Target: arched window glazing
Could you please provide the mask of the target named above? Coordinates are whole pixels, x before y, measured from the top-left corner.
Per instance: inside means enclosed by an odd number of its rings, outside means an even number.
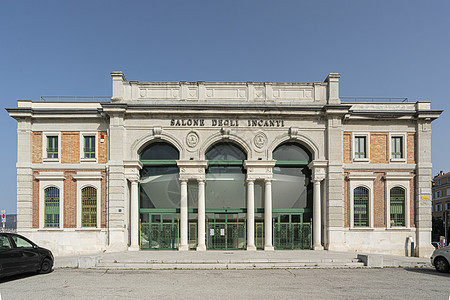
[[[82,212],[82,227],[97,227],[97,192],[96,188],[92,187],[86,187],[81,190]]]
[[[354,204],[354,227],[369,227],[369,190],[364,187],[358,187],[354,189],[354,198],[353,196]]]
[[[405,191],[403,188],[399,187],[395,187],[390,190],[390,221],[391,227],[401,227],[405,226]]]
[[[60,196],[59,189],[55,187],[49,187],[44,190],[44,207],[45,205],[44,212],[44,227],[57,228],[60,226]]]

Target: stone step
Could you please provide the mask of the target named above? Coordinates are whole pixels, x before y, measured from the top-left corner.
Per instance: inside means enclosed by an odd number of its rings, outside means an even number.
[[[103,262],[99,263],[94,267],[97,269],[272,269],[276,268],[280,269],[293,268],[361,268],[365,265],[361,262],[346,261],[348,262],[300,262],[292,263],[282,262],[284,263],[276,262],[238,262],[228,263],[218,262],[212,263],[208,262],[184,263],[143,263],[131,262],[119,263]]]

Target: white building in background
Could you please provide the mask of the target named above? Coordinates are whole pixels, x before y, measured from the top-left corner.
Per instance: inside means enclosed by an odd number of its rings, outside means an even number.
[[[112,96],[110,100],[85,102],[19,100],[17,108],[6,109],[18,121],[17,230],[58,255],[122,250],[165,249],[200,251],[215,249],[255,250],[298,249],[321,249],[404,255],[408,236],[414,239],[417,255],[424,257],[431,254],[431,123],[442,111],[431,110],[430,102],[341,102],[339,95],[339,74],[330,73],[324,82],[301,83],[251,82],[149,82],[127,81],[122,72],[112,72]]]

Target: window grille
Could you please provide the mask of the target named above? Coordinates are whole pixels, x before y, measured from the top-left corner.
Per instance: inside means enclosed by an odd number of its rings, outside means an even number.
[[[367,158],[366,151],[366,137],[364,136],[356,136],[355,139],[355,158]]]
[[[357,187],[354,191],[354,226],[357,227],[368,227],[369,225],[369,191],[367,188],[363,187]]]
[[[48,136],[47,139],[47,158],[58,158],[58,136]]]
[[[84,139],[84,158],[95,158],[95,136],[85,136]]]
[[[391,155],[393,159],[401,159],[404,157],[403,154],[403,137],[392,137],[391,143],[392,145]]]
[[[55,187],[49,187],[44,190],[45,213],[44,226],[45,227],[54,227],[58,228],[59,226],[60,207],[59,206],[59,189]]]
[[[395,187],[390,190],[390,217],[391,227],[400,227],[405,226],[405,191],[404,189],[399,187]]]
[[[97,227],[97,190],[93,187],[87,187],[82,189],[81,193],[82,209],[82,227]]]

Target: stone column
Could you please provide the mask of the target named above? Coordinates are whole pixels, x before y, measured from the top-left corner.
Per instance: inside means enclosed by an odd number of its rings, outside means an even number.
[[[138,187],[138,181],[136,180],[131,180],[131,186],[130,213],[131,217],[130,221],[131,233],[131,244],[129,248],[130,251],[138,251],[139,249],[138,241],[139,241],[139,210]]]
[[[264,217],[265,239],[265,241],[264,250],[273,251],[274,249],[272,242],[272,227],[273,229],[272,220],[272,197],[271,180],[265,180],[265,206],[264,211],[265,209]]]
[[[206,214],[205,207],[205,181],[203,180],[198,180],[198,240],[197,251],[206,251],[206,238],[205,231],[206,233],[205,222],[205,217],[206,219],[205,212]]]
[[[181,183],[181,188],[180,211],[180,240],[179,251],[187,251],[189,250],[188,239],[188,212],[187,189],[187,180],[182,180]]]
[[[314,184],[314,188],[313,211],[313,249],[316,250],[323,250],[323,246],[321,244],[321,192],[320,194],[321,188],[321,180],[313,180]]]
[[[255,230],[254,226],[255,224],[254,203],[254,180],[247,180],[247,250],[251,250],[255,251],[256,250],[255,241]]]

